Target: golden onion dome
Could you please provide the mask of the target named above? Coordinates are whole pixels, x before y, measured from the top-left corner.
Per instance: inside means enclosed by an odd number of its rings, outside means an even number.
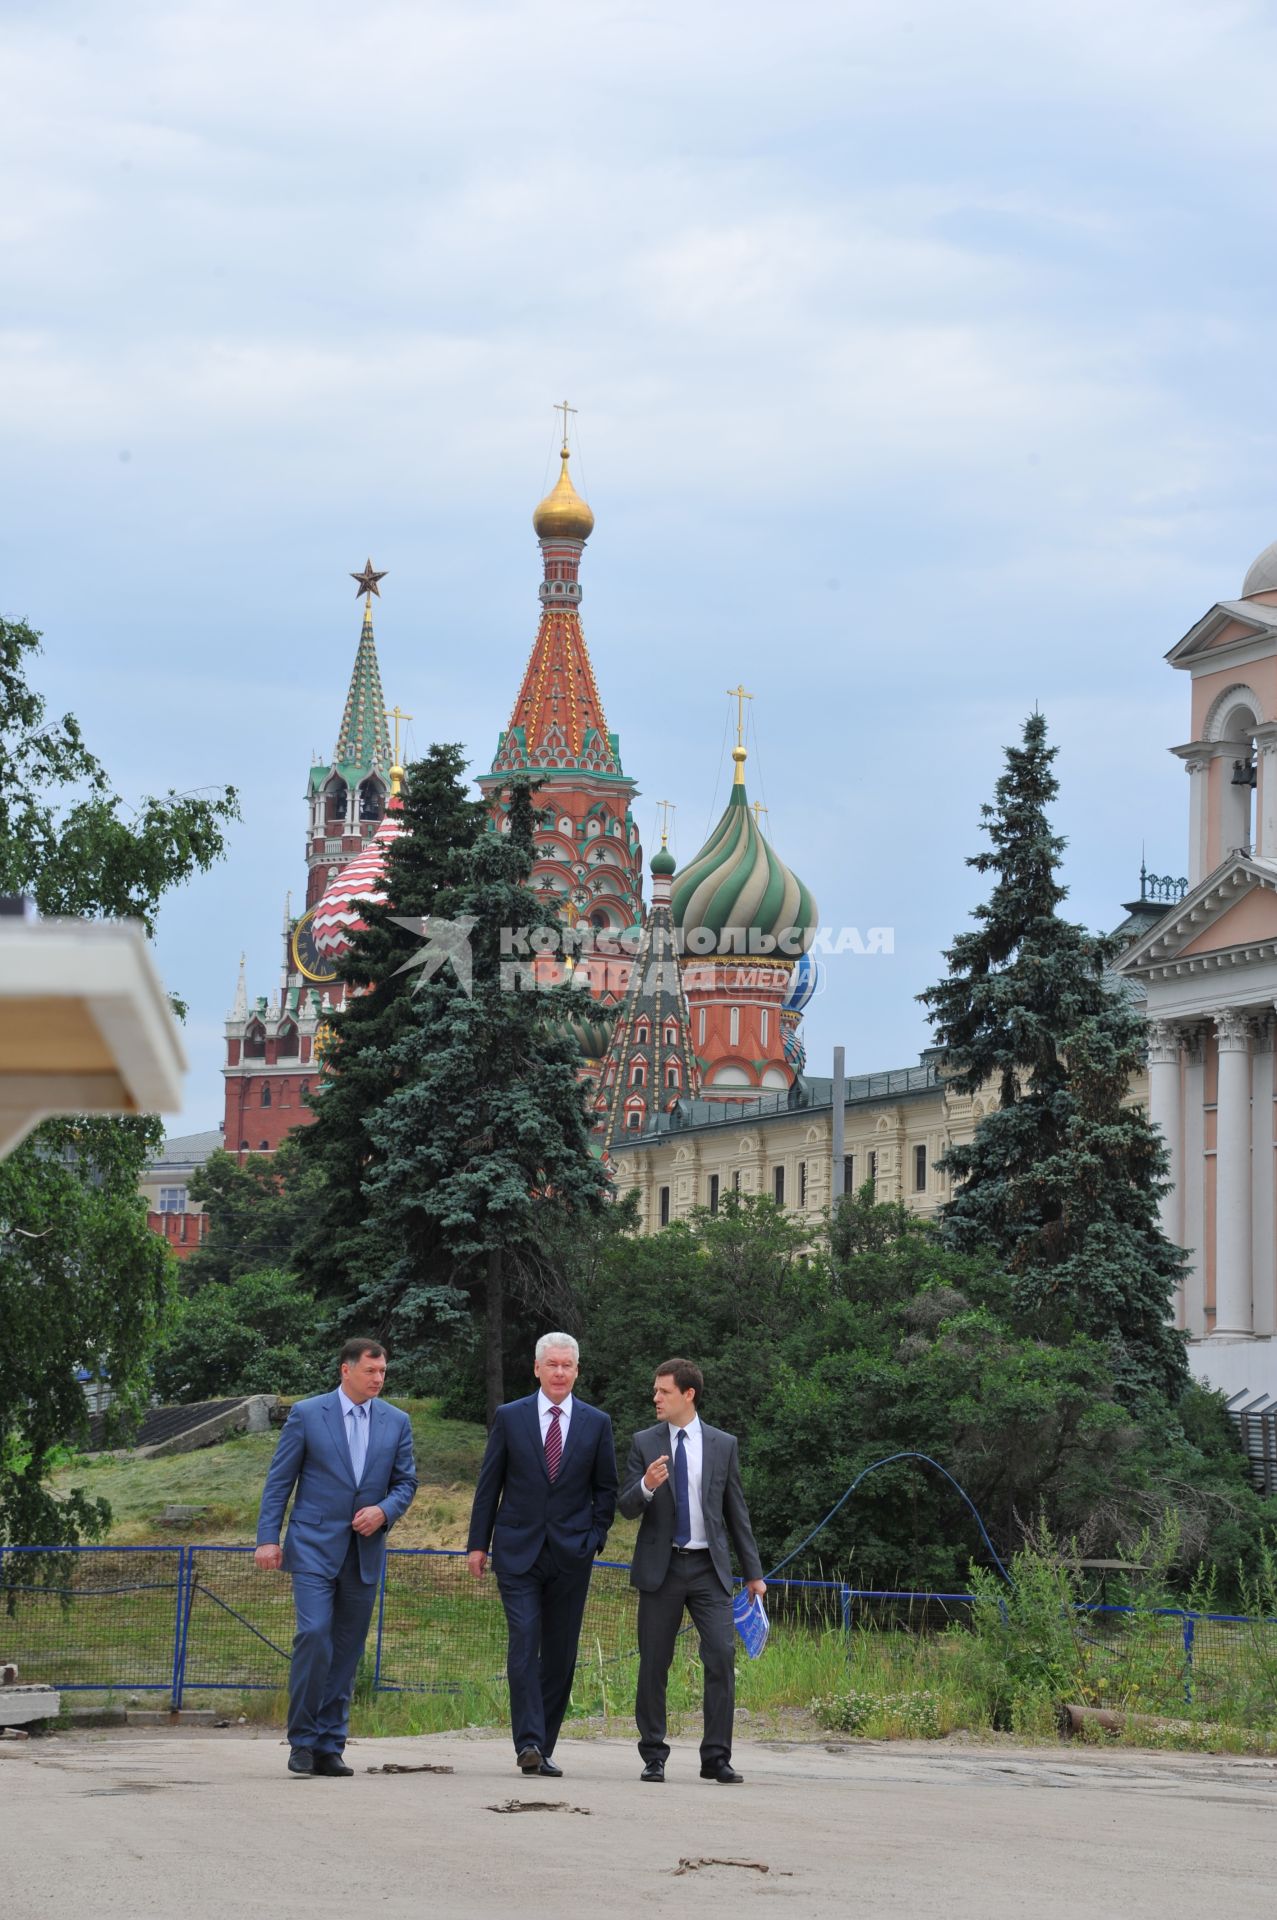
[[[590,508],[574,489],[569,472],[569,448],[565,441],[561,449],[561,472],[555,486],[533,512],[533,525],[537,536],[542,540],[558,538],[585,541],[594,529],[594,517]]]

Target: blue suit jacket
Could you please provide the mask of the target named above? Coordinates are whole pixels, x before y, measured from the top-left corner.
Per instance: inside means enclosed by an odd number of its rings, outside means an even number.
[[[387,1532],[411,1504],[417,1485],[410,1420],[402,1411],[376,1398],[370,1402],[368,1443],[362,1477],[356,1485],[339,1399],[336,1390],[295,1403],[284,1425],[263,1490],[256,1544],[278,1544],[289,1495],[296,1491],[284,1549],[284,1567],[291,1572],[316,1572],[335,1577],[341,1568],[352,1537],[358,1538],[361,1577],[367,1582],[378,1580],[384,1560]],[[385,1512],[387,1526],[372,1536],[352,1536],[351,1521],[360,1508],[376,1505]]]
[[[607,1416],[574,1396],[559,1475],[552,1486],[547,1473],[536,1394],[500,1406],[493,1420],[473,1502],[467,1551],[492,1549],[497,1572],[527,1573],[547,1541],[560,1565],[590,1561],[603,1547],[615,1511],[618,1481],[611,1424]]]

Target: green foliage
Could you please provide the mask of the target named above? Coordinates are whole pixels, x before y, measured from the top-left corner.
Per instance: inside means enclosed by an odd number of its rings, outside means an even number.
[[[486,832],[465,855],[463,880],[449,900],[451,917],[471,920],[472,991],[465,992],[449,966],[417,984],[413,1015],[391,1052],[400,1082],[365,1123],[376,1154],[362,1176],[371,1229],[385,1253],[385,1287],[400,1298],[428,1297],[436,1314],[464,1312],[467,1294],[484,1302],[486,1401],[490,1413],[503,1397],[503,1317],[508,1290],[529,1297],[544,1275],[541,1247],[547,1217],[573,1218],[603,1209],[608,1179],[591,1149],[577,1050],[563,1019],[578,1004],[571,988],[521,992],[512,976],[507,930],[549,924],[546,905],[528,891],[533,851],[531,793],[525,782],[511,790],[507,832]]]
[[[1166,1147],[1141,1109],[1123,1104],[1146,1051],[1143,1020],[1104,973],[1118,945],[1060,917],[1066,893],[1057,876],[1065,842],[1050,831],[1046,809],[1058,792],[1043,717],[1036,713],[1025,723],[1022,746],[1008,750],[994,805],[981,809],[991,847],[968,860],[977,871],[997,876],[989,899],[975,910],[976,927],[954,939],[945,980],[923,992],[954,1088],[969,1095],[991,1084],[998,1089],[999,1108],[981,1121],[971,1144],[951,1147],[943,1162],[956,1186],[945,1215],[946,1238],[958,1251],[992,1253],[1015,1279],[1018,1322],[1060,1344],[1079,1334],[1107,1344],[1120,1393],[1131,1405],[1145,1395],[1174,1400],[1188,1384],[1183,1337],[1171,1325],[1171,1303],[1186,1257],[1161,1234],[1157,1209],[1168,1179]]]
[[[74,1373],[81,1367],[108,1375],[120,1414],[126,1417],[146,1392],[147,1363],[170,1298],[170,1255],[148,1228],[137,1185],[145,1162],[163,1136],[158,1121],[77,1119],[45,1123],[0,1165],[0,1542],[70,1541],[98,1532],[108,1518],[103,1504],[75,1488],[55,1504],[42,1484],[53,1450],[87,1433],[86,1407]],[[136,918],[151,932],[164,894],[210,866],[224,851],[225,827],[238,813],[232,788],[212,797],[171,794],[129,807],[115,792],[72,715],[50,721],[42,698],[25,680],[40,637],[24,624],[0,620],[0,893],[28,893],[45,914]]]
[[[208,1285],[228,1285],[248,1274],[289,1264],[298,1244],[310,1227],[324,1191],[321,1171],[304,1156],[299,1145],[305,1134],[288,1135],[273,1155],[246,1155],[242,1161],[226,1151],[216,1151],[191,1175],[190,1196],[204,1208],[209,1223],[204,1240],[182,1265],[181,1279],[184,1292],[193,1293]]]
[[[154,1389],[165,1402],[186,1402],[245,1393],[303,1394],[320,1391],[332,1383],[334,1341],[312,1295],[294,1275],[274,1268],[243,1274],[223,1283],[208,1284],[180,1303],[154,1358]]]
[[[794,1549],[865,1468],[895,1453],[927,1453],[967,1490],[1003,1557],[1023,1544],[1025,1525],[1040,1513],[1086,1557],[1131,1557],[1120,1550],[1171,1508],[1180,1528],[1174,1577],[1182,1589],[1202,1560],[1253,1569],[1263,1511],[1215,1397],[1190,1391],[1191,1436],[1164,1403],[1131,1410],[1120,1393],[1109,1345],[1078,1334],[1058,1343],[1027,1333],[1018,1320],[1014,1282],[988,1258],[958,1252],[931,1226],[899,1206],[878,1206],[866,1189],[841,1203],[822,1246],[765,1199],[728,1195],[718,1216],[700,1213],[656,1236],[634,1236],[617,1220],[589,1230],[577,1263],[564,1267],[577,1290],[583,1385],[614,1416],[620,1441],[651,1420],[651,1379],[659,1361],[681,1351],[706,1371],[705,1417],[737,1433],[755,1530],[767,1565]],[[969,1560],[987,1558],[971,1515],[944,1478],[914,1461],[899,1461],[872,1472],[789,1571],[793,1576],[838,1577],[865,1586],[965,1591]]]
[[[297,1268],[319,1294],[333,1302],[335,1316],[346,1331],[367,1331],[391,1343],[399,1373],[418,1380],[449,1330],[457,1328],[462,1303],[446,1263],[430,1268],[406,1263],[369,1222],[368,1186],[383,1158],[370,1126],[406,1075],[398,1045],[424,1020],[426,1005],[414,989],[419,974],[407,968],[423,951],[419,935],[397,924],[396,916],[454,915],[454,893],[465,877],[467,853],[484,825],[484,804],[469,797],[462,749],[455,745],[433,745],[424,759],[407,768],[403,797],[403,832],[392,842],[387,862],[388,906],[371,905],[339,971],[353,990],[343,1010],[331,1018],[322,1089],[314,1101],[316,1121],[298,1135],[299,1165],[288,1168],[288,1185],[302,1197],[302,1215],[295,1243]]]

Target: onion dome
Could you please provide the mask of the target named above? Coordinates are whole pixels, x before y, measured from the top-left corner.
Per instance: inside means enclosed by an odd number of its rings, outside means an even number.
[[[1242,590],[1242,597],[1277,589],[1277,540],[1264,549],[1251,565],[1245,577]]]
[[[385,869],[390,845],[403,829],[402,804],[396,786],[377,831],[355,857],[334,876],[316,908],[311,925],[316,949],[331,961],[347,953],[354,935],[366,926],[359,908],[365,903],[386,905],[388,898],[385,888]],[[400,770],[392,769],[392,779]]]
[[[584,542],[594,529],[594,516],[589,506],[576,492],[569,473],[569,449],[565,439],[561,449],[561,470],[559,478],[553,489],[537,507],[533,515],[533,527],[540,540],[566,539]]]
[[[744,779],[745,747],[734,747],[735,781],[726,810],[703,848],[675,879],[671,901],[674,922],[683,935],[683,950],[688,956],[718,954],[774,955],[792,958],[810,946],[818,925],[818,907],[806,885],[789,869],[766,840],[747,801]]]
[[[653,876],[659,878],[671,878],[676,870],[676,862],[664,844],[653,857],[650,863],[650,871]]]
[[[799,1032],[799,1014],[782,1010],[781,1023],[783,1051],[786,1062],[796,1077],[804,1072],[807,1058],[805,1044]]]
[[[782,1011],[799,1015],[823,986],[823,973],[817,962],[809,952],[802,952],[795,966],[782,1005]]]

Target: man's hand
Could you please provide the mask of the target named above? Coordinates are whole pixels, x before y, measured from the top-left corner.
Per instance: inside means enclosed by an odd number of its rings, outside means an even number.
[[[283,1549],[278,1543],[261,1545],[256,1548],[254,1556],[255,1562],[258,1567],[265,1570],[281,1570],[283,1563]]]
[[[758,1579],[746,1582],[746,1590],[755,1599],[761,1601],[766,1591],[766,1580]]]
[[[661,1454],[648,1468],[643,1477],[643,1485],[650,1491],[654,1491],[669,1479],[668,1454]]]
[[[477,1579],[482,1578],[486,1573],[488,1562],[488,1555],[482,1550],[471,1550],[467,1555],[467,1565],[472,1576]]]
[[[353,1530],[365,1537],[373,1535],[386,1525],[383,1508],[376,1505],[362,1508],[355,1513],[352,1523]]]

